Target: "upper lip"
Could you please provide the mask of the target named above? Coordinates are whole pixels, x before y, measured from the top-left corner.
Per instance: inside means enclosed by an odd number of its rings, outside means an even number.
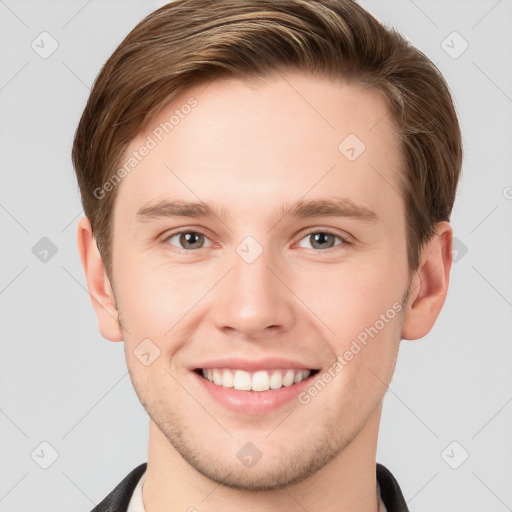
[[[244,370],[250,372],[269,369],[287,369],[285,368],[312,370],[318,368],[313,368],[312,366],[293,360],[273,357],[256,360],[249,360],[241,358],[231,357],[212,360],[199,363],[190,369],[218,368],[235,369]]]

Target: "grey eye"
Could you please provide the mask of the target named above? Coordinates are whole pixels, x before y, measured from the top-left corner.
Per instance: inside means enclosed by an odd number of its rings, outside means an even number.
[[[342,241],[341,237],[332,233],[325,231],[318,231],[307,234],[301,241],[301,244],[303,240],[309,240],[311,247],[306,247],[304,248],[323,249],[329,249],[335,246],[341,244],[334,244],[336,238]],[[298,244],[302,247],[305,245]]]

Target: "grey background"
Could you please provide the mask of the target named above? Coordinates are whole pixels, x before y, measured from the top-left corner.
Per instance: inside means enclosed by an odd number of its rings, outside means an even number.
[[[100,0],[55,2],[0,0],[0,31],[2,54],[0,65],[1,150],[0,231],[2,235],[0,279],[1,342],[0,379],[0,511],[90,511],[133,467],[147,460],[147,416],[138,401],[127,374],[122,343],[107,342],[100,336],[78,257],[75,240],[76,223],[82,211],[70,157],[72,138],[92,83],[102,64],[136,23],[165,2]],[[394,25],[434,61],[446,77],[454,94],[463,130],[465,153],[463,176],[452,218],[458,249],[446,304],[433,331],[420,341],[403,341],[395,374],[385,399],[377,459],[394,472],[412,511],[500,512],[512,509],[512,387],[511,326],[512,180],[511,169],[512,117],[512,1],[474,1],[366,0],[361,3],[388,25]],[[43,59],[30,45],[46,30],[59,45],[53,54]],[[45,39],[44,49],[51,48],[51,39]],[[466,40],[470,47],[459,56]],[[53,449],[59,455],[52,464]]]

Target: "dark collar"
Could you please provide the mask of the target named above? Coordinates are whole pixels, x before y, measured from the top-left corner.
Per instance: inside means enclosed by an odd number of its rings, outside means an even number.
[[[397,481],[392,474],[386,467],[379,463],[377,463],[376,471],[377,477],[381,491],[381,496],[388,512],[409,512],[408,507]]]
[[[91,512],[126,512],[133,492],[138,482],[145,471],[148,463],[142,463],[128,474],[113,490],[105,499],[94,508]]]

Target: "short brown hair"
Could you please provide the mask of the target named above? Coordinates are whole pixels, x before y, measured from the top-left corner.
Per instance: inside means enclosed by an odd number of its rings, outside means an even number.
[[[405,206],[409,272],[418,269],[422,246],[435,234],[434,223],[450,218],[462,165],[462,145],[459,125],[449,89],[442,75],[432,62],[394,29],[386,27],[352,0],[176,0],[147,15],[126,37],[105,64],[96,79],[75,135],[72,154],[85,214],[89,219],[105,265],[107,276],[111,277],[112,213],[118,187],[98,199],[98,191],[114,173],[127,146],[174,97],[192,85],[222,77],[247,79],[270,76],[278,70],[293,70],[342,79],[383,93],[400,135],[404,169],[401,174],[401,191]]]

